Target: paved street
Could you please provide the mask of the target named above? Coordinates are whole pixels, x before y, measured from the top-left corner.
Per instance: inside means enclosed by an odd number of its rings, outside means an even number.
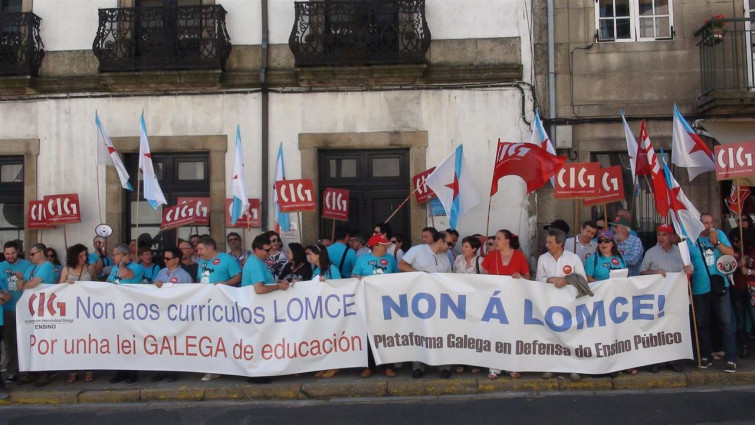
[[[305,423],[315,425],[403,423],[436,425],[450,423],[475,423],[580,424],[658,424],[753,423],[755,419],[755,386],[744,386],[733,389],[718,387],[673,390],[558,393],[535,395],[531,393],[514,393],[487,395],[420,397],[339,399],[328,401],[277,401],[180,403],[113,404],[87,404],[56,406],[9,406],[0,408],[0,423],[13,425],[51,423],[58,425],[94,423],[139,425],[202,424],[270,424]]]

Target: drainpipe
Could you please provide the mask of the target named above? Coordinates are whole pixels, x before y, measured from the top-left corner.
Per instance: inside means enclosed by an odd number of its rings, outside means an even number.
[[[260,156],[261,164],[261,182],[262,186],[261,197],[261,213],[262,231],[268,230],[268,208],[270,195],[269,194],[269,99],[269,95],[266,78],[268,63],[269,33],[268,10],[268,0],[261,0],[261,26],[262,32],[261,55],[261,61],[259,75],[261,90],[261,152]]]
[[[554,0],[547,0],[547,28],[548,62],[548,116],[551,121],[556,118],[556,99],[555,76],[555,58],[554,13]],[[556,144],[556,129],[554,124],[551,124],[549,132],[555,150]]]

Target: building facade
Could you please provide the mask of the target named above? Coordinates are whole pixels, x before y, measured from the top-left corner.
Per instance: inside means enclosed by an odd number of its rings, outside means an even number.
[[[519,181],[509,176],[491,203],[491,220],[487,223],[489,187],[497,141],[529,141],[533,107],[532,5],[527,2],[430,0],[352,1],[224,0],[6,0],[2,2],[0,53],[0,171],[3,185],[3,217],[0,234],[3,240],[42,241],[61,250],[66,243],[90,241],[96,224],[106,222],[114,227],[113,241],[126,241],[146,232],[154,239],[156,249],[175,242],[176,234],[159,230],[161,210],[154,211],[134,193],[122,190],[113,167],[96,166],[96,113],[124,159],[135,188],[140,116],[143,112],[160,183],[170,205],[186,195],[210,197],[210,228],[182,228],[177,236],[186,237],[190,232],[209,233],[222,243],[225,235],[225,199],[229,197],[236,127],[240,125],[249,197],[262,199],[264,229],[276,225],[270,200],[278,148],[282,146],[287,179],[311,178],[319,195],[326,186],[351,190],[350,226],[370,232],[374,223],[384,221],[411,192],[410,177],[440,162],[461,143],[482,203],[460,221],[461,234],[483,233],[506,227],[528,238],[538,218]],[[41,232],[27,229],[28,201],[59,193],[79,193],[83,222]],[[407,239],[416,240],[422,227],[435,222],[413,198],[390,222]],[[319,211],[293,215],[305,243],[330,234],[331,221],[319,219]]]
[[[604,166],[622,164],[627,202],[607,205],[610,219],[620,207],[634,210],[635,226],[641,233],[646,243],[654,243],[654,227],[662,219],[656,215],[647,182],[640,180],[641,194],[632,204],[632,187],[625,139],[619,111],[623,110],[635,137],[639,137],[640,123],[645,118],[649,135],[658,154],[661,146],[670,160],[673,106],[677,106],[688,121],[692,122],[711,148],[716,144],[753,140],[753,89],[753,46],[751,13],[755,4],[749,0],[714,2],[703,0],[600,0],[594,1],[542,0],[534,4],[535,27],[534,38],[535,53],[536,95],[545,121],[560,152],[579,162],[599,161]],[[716,216],[722,215],[721,190],[728,194],[728,183],[718,184],[713,173],[705,173],[690,182],[685,169],[675,169],[674,174],[693,203],[702,211],[711,211]],[[566,219],[571,223],[604,215],[600,207],[571,208],[570,201],[554,201],[546,188],[540,191],[541,199],[538,220],[542,225],[557,217]],[[551,43],[548,36],[548,4],[553,10]],[[549,79],[553,80],[555,88],[549,92]]]

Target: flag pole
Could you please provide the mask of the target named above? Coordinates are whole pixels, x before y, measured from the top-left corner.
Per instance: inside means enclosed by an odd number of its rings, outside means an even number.
[[[485,236],[489,235],[489,229],[490,217],[492,201],[492,196],[489,196],[489,203],[487,213],[486,227],[486,231]]]
[[[297,224],[299,239],[300,243],[304,244],[303,243],[302,232],[302,225],[301,227],[302,220],[302,216],[301,211],[297,211],[297,216],[298,220]]]
[[[391,214],[384,222],[384,223],[388,223],[393,216],[403,207],[406,202],[408,202],[411,197],[418,189],[419,188],[415,188],[402,202]]]
[[[603,211],[604,219],[606,226],[607,229],[609,225],[609,222],[607,216],[607,204],[605,203],[602,204],[603,208]]]
[[[433,212],[432,214],[432,209],[430,205],[430,204],[429,200],[426,204],[427,210],[429,215],[431,219],[431,223],[432,227],[435,227],[434,216]]]
[[[102,211],[101,197],[100,192],[100,185],[99,170],[99,166],[96,166],[96,180],[97,190],[98,206],[100,221],[100,223],[104,223]]]
[[[574,250],[573,252],[576,253],[576,248],[578,231],[579,227],[579,202],[578,198],[573,200],[574,204],[574,236],[574,242],[573,246]]]
[[[63,224],[64,243],[66,250],[67,251],[68,249],[67,238],[66,231],[66,224]]]
[[[687,276],[688,284],[688,295],[692,301],[690,304],[692,314],[693,322],[693,326],[695,337],[695,342],[697,357],[698,368],[702,367],[701,366],[700,345],[699,339],[699,335],[696,318],[696,312],[694,302],[694,297],[692,293],[691,281],[689,276]],[[687,243],[686,240],[681,243]]]
[[[141,171],[139,168],[137,171],[137,181],[136,204],[136,234],[135,239],[138,239],[139,233],[139,200],[141,185],[141,180],[139,177]],[[129,238],[129,240],[131,239],[133,238]]]
[[[739,213],[738,215],[740,239],[740,258],[744,258],[744,243],[743,236],[742,221],[743,209],[742,200],[740,192],[740,179],[735,179],[736,187],[736,191],[737,201]]]

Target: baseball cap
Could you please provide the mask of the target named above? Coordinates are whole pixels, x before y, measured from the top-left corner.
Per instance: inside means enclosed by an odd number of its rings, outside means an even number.
[[[619,218],[618,216],[615,220],[610,223],[611,226],[622,226],[626,227],[631,230],[631,226],[629,222],[629,221],[624,218]]]
[[[561,219],[557,219],[552,222],[548,225],[545,225],[543,228],[546,230],[550,229],[551,227],[559,229],[563,231],[564,231],[564,233],[568,234],[570,228],[566,221],[565,221]]]
[[[598,233],[597,238],[604,238],[612,240],[614,239],[614,237],[613,233],[609,230],[603,230]]]
[[[378,244],[387,244],[385,245],[392,243],[382,234],[373,234],[375,235],[371,236],[367,243],[368,248],[369,247],[373,247]]]
[[[667,224],[660,224],[657,228],[657,232],[662,232],[666,233],[673,234],[675,233],[673,228],[671,225]]]

